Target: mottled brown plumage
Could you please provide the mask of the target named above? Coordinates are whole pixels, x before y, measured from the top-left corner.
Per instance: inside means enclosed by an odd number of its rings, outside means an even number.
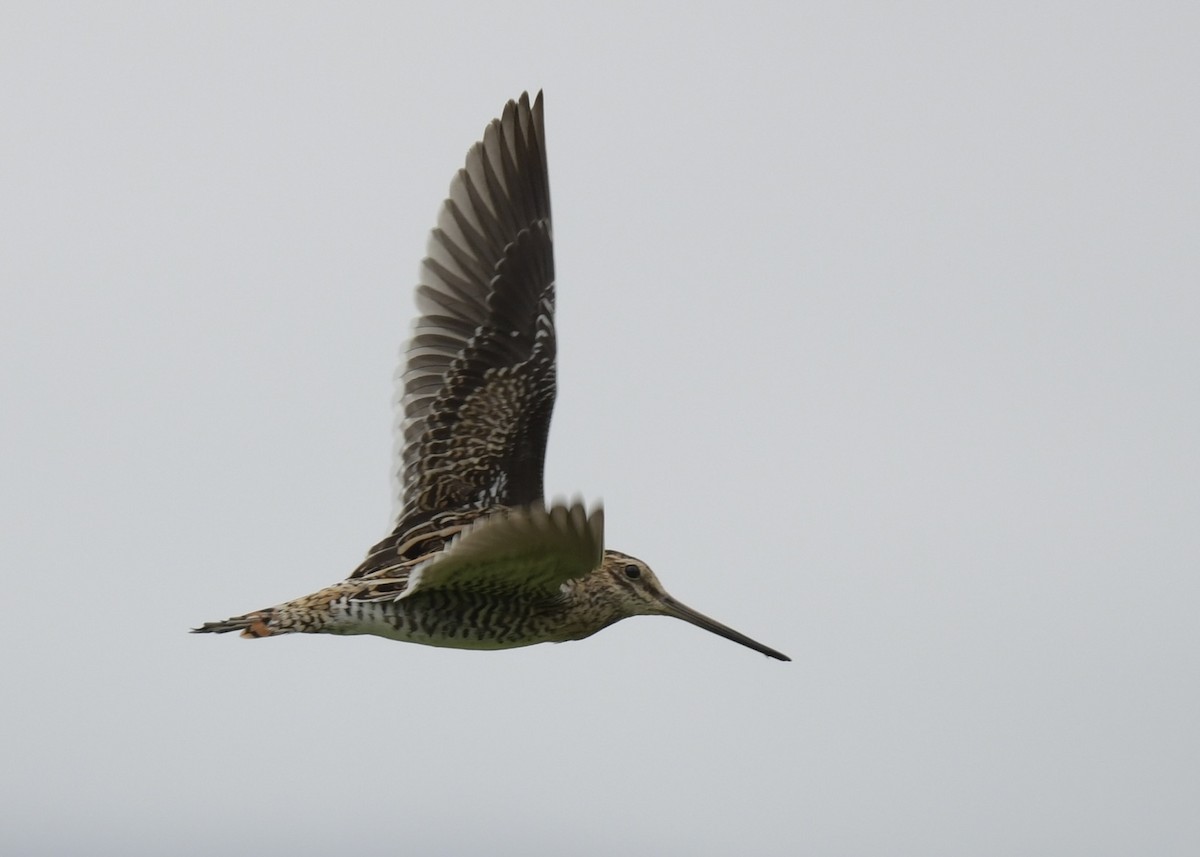
[[[629,615],[673,615],[783,661],[788,658],[680,604],[667,594],[645,562],[603,547],[603,512],[598,507],[589,512],[580,502],[543,506],[543,459],[556,390],[555,284],[549,190],[541,94],[532,105],[525,93],[489,125],[453,181],[429,241],[417,291],[419,314],[401,372],[399,468],[403,507],[393,531],[373,548],[349,578],[308,596],[195,629],[199,632],[239,631],[247,638],[293,633],[369,634],[438,646],[490,649],[581,639]]]

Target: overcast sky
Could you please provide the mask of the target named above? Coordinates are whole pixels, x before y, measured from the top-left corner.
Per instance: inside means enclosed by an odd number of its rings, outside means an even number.
[[[25,855],[866,855],[1187,855],[1200,853],[1200,26],[1194,4],[747,4],[737,13],[690,4],[556,4],[17,4],[0,8],[0,440],[4,613],[0,626],[0,852]],[[453,171],[507,98],[544,87],[559,283],[560,394],[547,458],[547,492],[605,501],[608,545],[644,557],[678,598],[795,658],[780,664],[673,619],[633,618],[583,642],[483,653],[320,635],[257,641],[187,635],[188,628],[310,592],[348,574],[390,523],[392,372],[411,321],[416,267]]]

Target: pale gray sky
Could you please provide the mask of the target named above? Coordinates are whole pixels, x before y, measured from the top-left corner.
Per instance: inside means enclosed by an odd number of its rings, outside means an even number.
[[[0,249],[4,620],[0,625],[0,850],[6,854],[363,855],[1185,855],[1200,852],[1200,336],[1200,20],[1193,4],[775,4],[727,11],[690,4],[576,6],[7,3],[0,12]],[[670,619],[630,619],[584,642],[491,653],[441,650],[368,638],[293,637],[257,642],[187,635],[188,627],[306,593],[347,574],[388,526],[392,371],[413,313],[411,286],[437,208],[468,147],[509,97],[544,86],[558,266],[561,391],[549,448],[547,491],[605,501],[609,544],[647,559],[677,597],[794,657],[784,665]]]

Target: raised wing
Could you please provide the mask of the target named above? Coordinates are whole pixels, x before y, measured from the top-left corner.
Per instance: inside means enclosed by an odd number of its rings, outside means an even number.
[[[491,122],[454,179],[429,240],[416,294],[420,314],[407,350],[402,380],[399,472],[403,505],[394,538],[440,513],[525,505],[541,501],[544,452],[555,394],[554,263],[542,100],[540,92],[531,107],[527,93],[507,104],[500,119]]]
[[[531,506],[506,510],[478,520],[453,541],[440,555],[415,568],[401,597],[434,590],[502,594],[520,592],[531,598],[553,597],[564,582],[586,575],[598,566],[603,558],[603,510],[598,508],[589,513],[579,501],[569,506],[557,504],[547,509],[539,502]]]

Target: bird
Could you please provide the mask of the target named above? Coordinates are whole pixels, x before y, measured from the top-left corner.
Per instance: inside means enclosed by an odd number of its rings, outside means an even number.
[[[464,165],[454,177],[428,241],[416,291],[417,317],[398,372],[397,470],[400,512],[391,531],[345,579],[310,595],[192,629],[194,633],[240,632],[241,637],[260,638],[294,633],[369,634],[395,640],[462,649],[493,650],[586,638],[622,619],[640,615],[670,615],[783,662],[791,659],[674,599],[642,559],[604,547],[604,507],[576,500],[544,503],[543,466],[556,388],[555,270],[542,92],[531,102],[527,92],[508,103],[469,150]]]

